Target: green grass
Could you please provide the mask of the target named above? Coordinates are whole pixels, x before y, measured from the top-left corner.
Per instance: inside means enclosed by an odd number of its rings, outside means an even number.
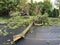
[[[0,17],[0,24],[6,24],[8,20],[7,16],[6,18],[2,17]]]
[[[15,16],[17,17],[12,17],[8,20],[7,25],[8,28],[13,29],[19,28],[21,26],[26,26],[30,24],[34,16],[30,16],[29,18],[25,18],[22,16]]]
[[[48,18],[50,26],[51,25],[60,26],[60,18]],[[0,24],[6,24],[8,22],[10,18],[6,17],[0,17]],[[23,17],[18,17],[15,19],[18,21],[17,19],[19,19],[22,23],[23,21],[27,23],[30,19],[31,21],[34,16],[31,16],[29,20],[28,18],[26,19]]]
[[[50,25],[60,26],[60,18],[49,18],[49,21]]]

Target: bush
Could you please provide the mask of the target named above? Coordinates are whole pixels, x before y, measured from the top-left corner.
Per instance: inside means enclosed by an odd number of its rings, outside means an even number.
[[[52,14],[52,17],[58,17],[59,15],[59,10],[54,8],[54,10],[52,12],[53,16]]]
[[[0,14],[3,15],[9,15],[10,10],[13,10],[17,4],[13,1],[9,0],[0,0]]]
[[[58,17],[59,15],[59,10],[54,8],[53,10],[48,12],[50,18],[51,17]]]
[[[39,2],[38,4],[40,7],[39,6],[41,14],[44,15],[46,11],[47,14],[48,12],[48,11],[52,9],[52,4],[48,1],[47,0],[43,2]]]
[[[36,5],[35,3],[31,3],[30,6],[31,6],[29,12],[30,15],[36,15],[34,13],[34,9]]]
[[[36,19],[38,20],[34,22],[41,24],[39,23],[43,23],[43,25],[49,24],[48,19],[48,14],[46,12],[44,15],[40,15],[38,19]]]
[[[28,18],[24,18],[23,16],[19,16],[17,11],[16,13],[15,11],[15,14],[14,12],[9,20],[8,20],[7,24],[7,28],[11,29],[15,29],[20,27],[21,26],[26,26],[30,24],[33,18],[33,16],[32,16]]]

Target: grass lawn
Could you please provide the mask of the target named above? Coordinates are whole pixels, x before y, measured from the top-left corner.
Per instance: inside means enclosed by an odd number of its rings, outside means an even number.
[[[49,18],[49,22],[51,25],[60,26],[60,18]]]
[[[7,23],[7,22],[9,18],[5,17],[7,18],[3,17],[0,17],[0,24],[4,24]]]
[[[49,20],[50,25],[60,26],[60,18],[48,18]],[[10,17],[0,17],[0,24],[6,24],[8,22],[9,18]],[[32,15],[31,17],[33,17]],[[19,19],[21,19],[20,17]],[[30,19],[31,19],[31,18],[30,17]],[[23,21],[23,20],[22,19],[22,21]]]

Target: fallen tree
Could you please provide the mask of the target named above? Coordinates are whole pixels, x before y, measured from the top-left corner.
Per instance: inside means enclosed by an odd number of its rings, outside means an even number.
[[[29,30],[33,24],[33,22],[31,22],[31,24],[21,33],[13,36],[13,42],[14,42],[20,39],[25,36],[25,35]]]
[[[35,21],[39,16],[35,16],[32,20],[28,27],[21,33],[13,36],[13,42],[15,42],[25,36],[25,35],[29,30],[32,26]]]

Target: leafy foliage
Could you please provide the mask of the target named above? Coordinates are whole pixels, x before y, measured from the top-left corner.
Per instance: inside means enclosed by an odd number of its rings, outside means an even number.
[[[29,12],[30,15],[35,15],[34,11],[36,6],[39,4],[36,2],[34,3],[29,4],[31,5]]]
[[[40,11],[43,15],[45,12],[48,13],[48,11],[52,9],[52,3],[51,5],[50,1],[49,1],[45,0],[47,1],[37,3],[40,5]]]
[[[10,10],[13,10],[17,4],[15,2],[11,0],[0,0],[0,14],[5,15],[9,15]]]
[[[17,12],[15,12],[12,17],[8,20],[7,27],[11,29],[15,29],[21,26],[24,26],[25,24],[25,26],[31,23],[32,19],[34,16],[32,16],[28,18],[25,19],[23,16],[19,16]]]
[[[0,36],[4,35],[3,36],[9,35],[7,34],[9,33],[5,30],[1,30],[0,28]]]
[[[44,15],[40,15],[39,18],[34,22],[45,25],[47,24],[48,26],[49,23],[48,18],[48,14],[46,12]]]
[[[58,17],[59,15],[59,10],[58,9],[54,9],[52,13],[53,13],[53,16],[51,17]]]
[[[50,1],[47,1],[47,0],[43,2],[38,2],[37,4],[37,2],[29,4],[31,5],[30,12],[31,15],[35,15],[34,11],[36,8],[37,6],[37,10],[35,11],[39,11],[39,14],[40,12],[43,16],[44,13],[48,13],[52,8],[52,3],[51,5]]]
[[[59,15],[59,10],[54,8],[53,10],[48,12],[50,18],[51,17],[58,17]]]
[[[17,7],[21,8],[25,5],[27,0],[0,0],[0,13],[1,15],[5,15],[5,16],[10,14],[8,13],[12,10],[18,9],[17,8]]]

